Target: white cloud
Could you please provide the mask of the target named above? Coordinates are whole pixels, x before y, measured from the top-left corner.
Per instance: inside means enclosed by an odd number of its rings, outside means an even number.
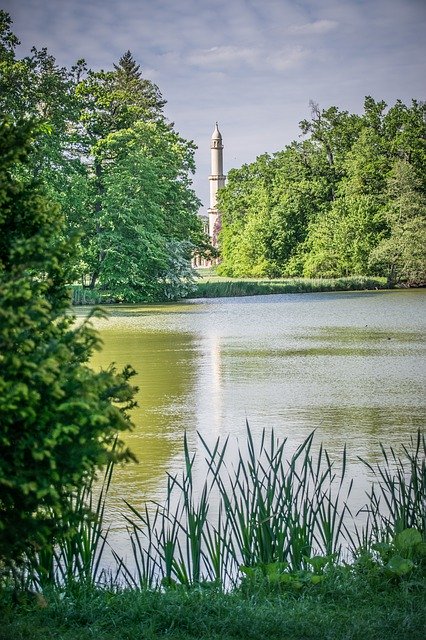
[[[267,64],[271,65],[274,70],[281,71],[294,68],[298,66],[310,56],[310,51],[299,46],[293,48],[274,52],[266,57]]]
[[[195,66],[208,67],[221,67],[224,65],[233,65],[241,63],[251,66],[258,63],[259,57],[259,52],[254,48],[240,47],[228,45],[226,46],[215,46],[208,49],[197,50],[189,54],[187,58],[187,62]]]
[[[299,46],[291,48],[274,50],[271,52],[267,47],[251,47],[221,46],[192,52],[188,55],[187,62],[192,65],[213,70],[216,72],[224,72],[228,69],[240,66],[261,71],[269,70],[280,71],[292,68],[298,65],[309,56],[309,51]]]
[[[292,25],[288,27],[287,31],[292,34],[301,35],[321,35],[335,29],[338,25],[338,21],[323,19],[312,22],[299,25]]]

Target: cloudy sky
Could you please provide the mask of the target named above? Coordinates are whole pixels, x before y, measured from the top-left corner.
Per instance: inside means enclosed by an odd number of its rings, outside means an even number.
[[[109,69],[126,50],[130,49],[146,77],[156,82],[167,102],[166,114],[183,137],[194,140],[198,147],[194,187],[204,206],[208,208],[208,187],[210,137],[217,119],[223,136],[225,172],[253,160],[262,153],[278,151],[299,136],[298,122],[309,115],[309,99],[325,108],[332,105],[358,113],[362,111],[364,96],[369,95],[392,104],[399,98],[408,103],[412,98],[426,99],[426,0],[38,0],[3,0],[0,4],[13,17],[14,31],[22,43],[19,54],[26,55],[32,46],[47,47],[61,65],[69,66],[82,57],[92,69]]]

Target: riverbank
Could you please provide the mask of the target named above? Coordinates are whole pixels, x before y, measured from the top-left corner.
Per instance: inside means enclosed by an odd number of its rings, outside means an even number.
[[[354,277],[327,279],[320,278],[314,279],[304,278],[272,279],[244,279],[228,278],[217,276],[209,270],[200,271],[195,291],[188,296],[192,298],[210,298],[233,297],[272,294],[295,293],[330,292],[339,291],[356,291],[386,289],[387,285],[386,278]]]
[[[106,494],[102,490],[96,509],[97,520],[82,521],[77,533],[57,544],[54,554],[46,551],[31,559],[23,573],[15,571],[0,583],[0,640],[89,640],[149,640],[165,638],[176,640],[399,640],[424,640],[426,612],[425,590],[424,489],[423,485],[425,441],[420,432],[399,457],[392,448],[389,456],[383,447],[383,459],[374,470],[375,480],[363,509],[369,516],[364,528],[353,529],[343,518],[352,517],[341,491],[347,466],[345,452],[338,473],[325,450],[311,455],[312,434],[287,461],[284,444],[263,439],[258,451],[248,430],[248,461],[238,454],[239,466],[224,482],[219,475],[227,446],[206,448],[208,473],[198,501],[194,502],[193,459],[185,443],[185,470],[177,482],[169,484],[167,501],[153,514],[131,508],[132,515],[126,518],[132,532],[136,566],[134,574],[121,559],[116,570],[99,569],[108,534],[102,523]],[[219,487],[225,507],[218,510],[219,518],[213,527],[207,521],[214,482]],[[342,553],[342,539],[351,544],[353,551]],[[387,513],[381,513],[382,497],[387,499]],[[104,487],[109,487],[110,471],[106,469]],[[331,486],[336,479],[339,487],[336,495]],[[171,495],[176,488],[181,500]]]
[[[301,293],[375,290],[388,288],[386,278],[361,276],[331,279],[319,278],[314,279],[304,278],[270,279],[242,279],[217,276],[212,269],[198,269],[197,273],[198,277],[194,288],[186,297],[191,299],[206,298],[237,297],[289,293]],[[76,306],[87,305],[114,304],[121,301],[112,298],[108,292],[84,288],[80,285],[72,285],[72,304]]]
[[[0,600],[2,621],[0,629],[0,640],[90,640],[150,640],[164,638],[174,640],[319,640],[423,640],[425,613],[424,592],[416,585],[369,582],[366,575],[360,573],[358,578],[338,574],[315,593],[281,596],[234,593],[225,594],[207,589],[158,592],[126,590],[119,592],[102,589],[76,589],[68,593],[52,592],[40,600],[22,599],[18,605],[13,603],[11,595],[3,593]]]

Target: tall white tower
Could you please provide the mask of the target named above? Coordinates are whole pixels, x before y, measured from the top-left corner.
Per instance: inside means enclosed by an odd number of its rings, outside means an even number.
[[[217,246],[217,241],[218,221],[220,213],[217,207],[217,193],[219,189],[225,185],[225,176],[223,173],[223,150],[222,137],[218,127],[217,122],[211,139],[211,175],[209,176],[210,186],[210,206],[208,210],[209,218],[209,235],[213,246]]]

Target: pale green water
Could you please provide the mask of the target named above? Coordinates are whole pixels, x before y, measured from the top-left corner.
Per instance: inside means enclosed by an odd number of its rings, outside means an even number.
[[[317,429],[317,442],[322,441],[332,456],[341,451],[344,443],[348,444],[353,476],[365,473],[355,459],[359,455],[372,462],[377,458],[379,441],[395,445],[406,442],[425,423],[426,407],[424,394],[426,375],[424,338],[426,331],[426,291],[415,291],[294,294],[186,302],[164,306],[111,307],[109,320],[96,321],[106,347],[94,359],[94,367],[106,366],[113,360],[120,366],[130,362],[138,372],[139,406],[133,416],[137,429],[125,438],[140,460],[139,464],[117,469],[111,493],[111,522],[119,538],[125,525],[119,514],[123,498],[139,507],[147,499],[162,500],[166,483],[165,474],[179,469],[182,461],[182,441],[185,429],[193,450],[197,447],[197,431],[209,439],[228,435],[244,437],[246,417],[254,433],[273,428],[278,436],[288,436],[291,446],[299,444],[313,429]]]

